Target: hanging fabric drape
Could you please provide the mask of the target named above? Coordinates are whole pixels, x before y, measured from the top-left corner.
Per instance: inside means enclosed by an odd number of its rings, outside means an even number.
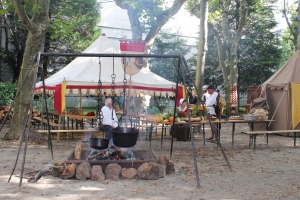
[[[299,124],[300,120],[300,100],[299,96],[300,92],[300,84],[297,84],[291,83],[291,101],[292,107],[291,105],[292,115],[292,129],[295,129],[298,124]]]
[[[65,97],[66,92],[67,82],[63,81],[65,82],[60,83],[62,84],[56,85],[56,86],[54,94],[54,106],[55,110],[60,114],[58,115],[62,115],[63,110],[66,108],[66,104]]]

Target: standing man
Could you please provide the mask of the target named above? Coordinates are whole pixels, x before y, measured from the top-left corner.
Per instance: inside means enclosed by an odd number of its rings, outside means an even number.
[[[208,108],[208,112],[211,116],[213,115],[217,115],[219,117],[216,113],[216,112],[215,108],[218,107],[218,104],[220,96],[216,91],[215,93],[215,87],[213,85],[209,85],[207,88],[206,101],[205,100],[206,105]],[[211,137],[210,137],[205,140],[208,140],[212,142],[216,142],[217,140],[216,135],[212,130]]]
[[[219,94],[216,92],[215,91],[215,87],[213,85],[209,85],[207,88],[207,93],[205,95],[206,99],[205,101],[206,105],[208,108],[208,113],[210,113],[210,115],[216,115],[215,107],[218,105],[218,99]]]
[[[112,99],[111,98],[107,98],[105,101],[105,106],[103,106],[101,110],[103,115],[102,127],[101,130],[105,132],[106,132],[105,139],[108,139],[109,141],[109,145],[111,145],[113,144],[112,137],[112,133],[111,129],[113,128],[117,128],[118,126],[118,118],[117,118],[115,110],[111,107],[113,107],[112,103]]]

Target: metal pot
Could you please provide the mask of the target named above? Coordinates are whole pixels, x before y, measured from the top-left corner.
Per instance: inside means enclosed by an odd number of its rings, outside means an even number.
[[[245,114],[243,115],[244,119],[245,120],[252,121],[256,121],[258,117],[257,115],[249,114]]]
[[[135,128],[130,128],[118,127],[120,128],[115,128],[111,129],[112,133],[112,137],[114,145],[118,146],[119,147],[123,147],[125,148],[134,146],[136,144],[139,132],[139,130]]]
[[[107,139],[91,138],[90,139],[90,147],[94,149],[100,150],[105,149],[107,149],[109,144],[109,140]]]

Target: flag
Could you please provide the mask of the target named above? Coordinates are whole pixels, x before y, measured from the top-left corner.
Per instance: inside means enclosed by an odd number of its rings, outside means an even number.
[[[298,84],[291,83],[291,87],[292,99],[291,97],[292,103],[292,108],[291,106],[292,114],[292,129],[295,129],[298,124],[299,124],[300,120],[300,101],[299,97],[300,91],[300,85]]]
[[[58,115],[62,115],[62,113],[66,106],[65,100],[66,88],[67,84],[68,83],[64,82],[62,83],[58,85],[57,84],[54,92],[54,105],[55,111],[56,109],[58,113],[60,114]]]
[[[179,103],[180,99],[184,98],[185,100],[184,87],[182,86],[178,86],[177,94],[176,105],[179,106],[181,105]]]

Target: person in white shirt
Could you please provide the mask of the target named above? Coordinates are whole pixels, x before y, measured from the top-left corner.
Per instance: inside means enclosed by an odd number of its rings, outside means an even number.
[[[117,118],[115,110],[112,107],[112,100],[111,98],[107,98],[105,101],[105,106],[103,106],[101,110],[103,115],[102,125],[101,130],[105,132],[106,132],[105,139],[107,139],[109,140],[109,144],[112,145],[113,143],[112,138],[112,134],[111,129],[113,128],[117,128],[118,126],[118,118]]]
[[[219,95],[216,91],[215,93],[215,89],[213,85],[209,85],[207,88],[207,93],[205,95],[206,99],[205,103],[208,109],[208,113],[212,116],[212,115],[216,115],[215,108],[215,107],[218,103],[217,104],[218,95]],[[206,139],[207,140],[212,142],[216,142],[217,137],[212,130],[211,135],[212,136]]]
[[[217,100],[218,94],[219,93],[215,92],[215,89],[213,85],[209,85],[207,88],[207,94],[205,94],[206,98],[205,102],[206,106],[207,108],[208,106],[208,113],[210,113],[210,115],[216,115],[215,109],[214,106],[217,105]]]
[[[187,111],[187,104],[186,100],[182,98],[183,99],[180,99],[179,103],[180,107],[179,105],[178,110],[183,112]]]

